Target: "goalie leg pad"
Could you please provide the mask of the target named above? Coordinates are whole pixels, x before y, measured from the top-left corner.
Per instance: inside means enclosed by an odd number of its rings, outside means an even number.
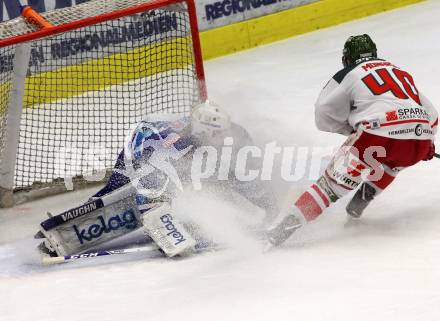
[[[84,205],[52,217],[41,223],[41,232],[49,243],[58,256],[62,256],[82,253],[97,248],[110,241],[134,231],[142,227],[141,215],[135,200],[135,194],[128,190],[117,190],[101,198],[92,200]]]
[[[151,237],[156,244],[164,251],[166,255],[170,257],[192,251],[196,244],[195,240],[182,224],[176,219],[171,207],[168,203],[165,203],[160,206],[151,210],[143,216],[143,221],[144,229],[149,237]]]

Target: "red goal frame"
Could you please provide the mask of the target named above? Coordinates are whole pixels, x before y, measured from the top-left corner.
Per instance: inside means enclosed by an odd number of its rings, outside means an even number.
[[[49,27],[25,34],[4,39],[0,39],[0,47],[4,47],[38,39],[74,30],[82,27],[94,25],[103,22],[143,12],[149,10],[153,10],[162,7],[178,3],[186,3],[188,7],[188,11],[190,18],[190,25],[192,41],[193,43],[196,73],[200,85],[200,92],[202,100],[207,100],[207,91],[205,81],[205,77],[200,39],[199,35],[196,9],[194,0],[154,0],[154,1],[140,5],[135,6],[125,9],[117,10],[104,14],[91,17],[56,26]]]
[[[101,8],[95,15],[87,17],[80,16],[75,20],[76,15],[64,16],[66,20],[51,19],[53,11],[44,13],[40,15],[34,11],[28,19],[24,16],[4,23],[18,24],[19,28],[11,32],[7,29],[4,38],[0,40],[0,48],[17,46],[14,58],[14,69],[11,80],[12,88],[16,88],[14,97],[6,102],[7,114],[5,120],[7,124],[13,124],[5,126],[4,134],[8,137],[5,141],[3,148],[0,152],[0,166],[2,170],[0,177],[0,207],[8,207],[14,204],[40,197],[52,195],[67,191],[67,187],[61,188],[57,176],[51,177],[52,181],[43,181],[40,185],[38,180],[30,181],[31,185],[26,186],[15,189],[16,156],[20,140],[18,132],[21,126],[13,126],[21,120],[21,108],[16,108],[17,105],[23,104],[23,96],[25,88],[25,81],[28,65],[20,62],[20,58],[25,60],[30,51],[26,49],[31,41],[36,41],[91,26],[158,9],[175,5],[184,5],[186,32],[184,36],[190,38],[192,53],[191,76],[196,82],[193,88],[198,91],[198,99],[202,101],[208,100],[200,39],[199,34],[195,2],[191,0],[136,0],[127,2],[122,9],[107,9],[112,11],[106,12],[106,6],[102,9],[98,2],[98,8]],[[77,172],[77,176],[73,176],[75,189],[92,184],[87,182],[83,177],[81,172]],[[37,18],[42,21],[46,20],[47,24],[41,27],[34,24],[29,18]],[[26,19],[26,23],[18,19]],[[81,7],[81,4],[74,7]],[[23,44],[24,49],[19,45]],[[13,120],[9,123],[9,118]],[[110,168],[106,168],[108,173]],[[86,2],[85,5],[92,2]]]

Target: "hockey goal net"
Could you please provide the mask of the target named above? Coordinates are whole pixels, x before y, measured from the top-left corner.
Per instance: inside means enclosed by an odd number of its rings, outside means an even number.
[[[22,17],[0,24],[0,186],[4,195],[14,191],[38,189],[61,185],[58,189],[65,190],[66,179],[74,182],[82,180],[89,181],[103,179],[102,172],[111,168],[132,126],[150,114],[163,112],[170,113],[188,114],[194,105],[206,98],[206,92],[195,10],[193,0],[94,0],[77,6],[53,11],[40,15],[49,23],[49,27],[40,28]]]

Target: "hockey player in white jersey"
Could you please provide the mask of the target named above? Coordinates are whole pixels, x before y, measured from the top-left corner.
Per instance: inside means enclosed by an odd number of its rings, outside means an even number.
[[[437,112],[430,101],[420,92],[412,75],[389,61],[377,58],[376,45],[367,34],[349,37],[344,46],[342,61],[344,68],[333,76],[321,92],[315,106],[315,118],[318,129],[328,132],[341,134],[349,138],[336,154],[322,176],[290,206],[269,231],[268,240],[273,245],[281,244],[298,228],[320,216],[326,208],[353,190],[358,189],[346,209],[350,217],[359,218],[369,203],[393,182],[399,171],[414,165],[420,161],[432,159],[435,151],[434,138],[438,124]]]
[[[242,146],[252,145],[252,140],[245,129],[231,122],[228,115],[216,104],[205,102],[194,108],[191,117],[177,118],[170,115],[155,115],[159,120],[141,121],[128,137],[114,167],[112,174],[106,185],[91,198],[87,203],[50,218],[41,223],[40,232],[36,235],[46,238],[39,248],[43,253],[60,256],[79,254],[132,242],[133,238],[128,235],[140,234],[140,241],[154,241],[169,257],[190,251],[206,241],[197,234],[197,227],[190,226],[191,222],[182,222],[170,206],[177,193],[186,185],[191,183],[191,178],[194,152],[201,146],[208,146],[214,149],[219,156],[226,140],[231,146],[230,169],[235,169],[236,153]],[[257,180],[244,182],[235,179],[234,173],[228,172],[222,180],[218,180],[218,175],[213,174],[211,180],[207,177],[201,182],[206,186],[215,186],[215,193],[224,193],[224,198],[229,198],[235,192],[266,211],[266,221],[271,220],[278,212],[274,194],[267,184]],[[220,156],[214,166],[216,171],[220,171]],[[251,159],[247,164],[258,168],[258,164],[250,165]]]

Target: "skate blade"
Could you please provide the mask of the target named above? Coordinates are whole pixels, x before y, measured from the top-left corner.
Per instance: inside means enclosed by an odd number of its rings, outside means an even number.
[[[358,227],[364,225],[364,222],[359,218],[354,218],[348,214],[346,222],[344,224],[344,228],[353,228]]]

